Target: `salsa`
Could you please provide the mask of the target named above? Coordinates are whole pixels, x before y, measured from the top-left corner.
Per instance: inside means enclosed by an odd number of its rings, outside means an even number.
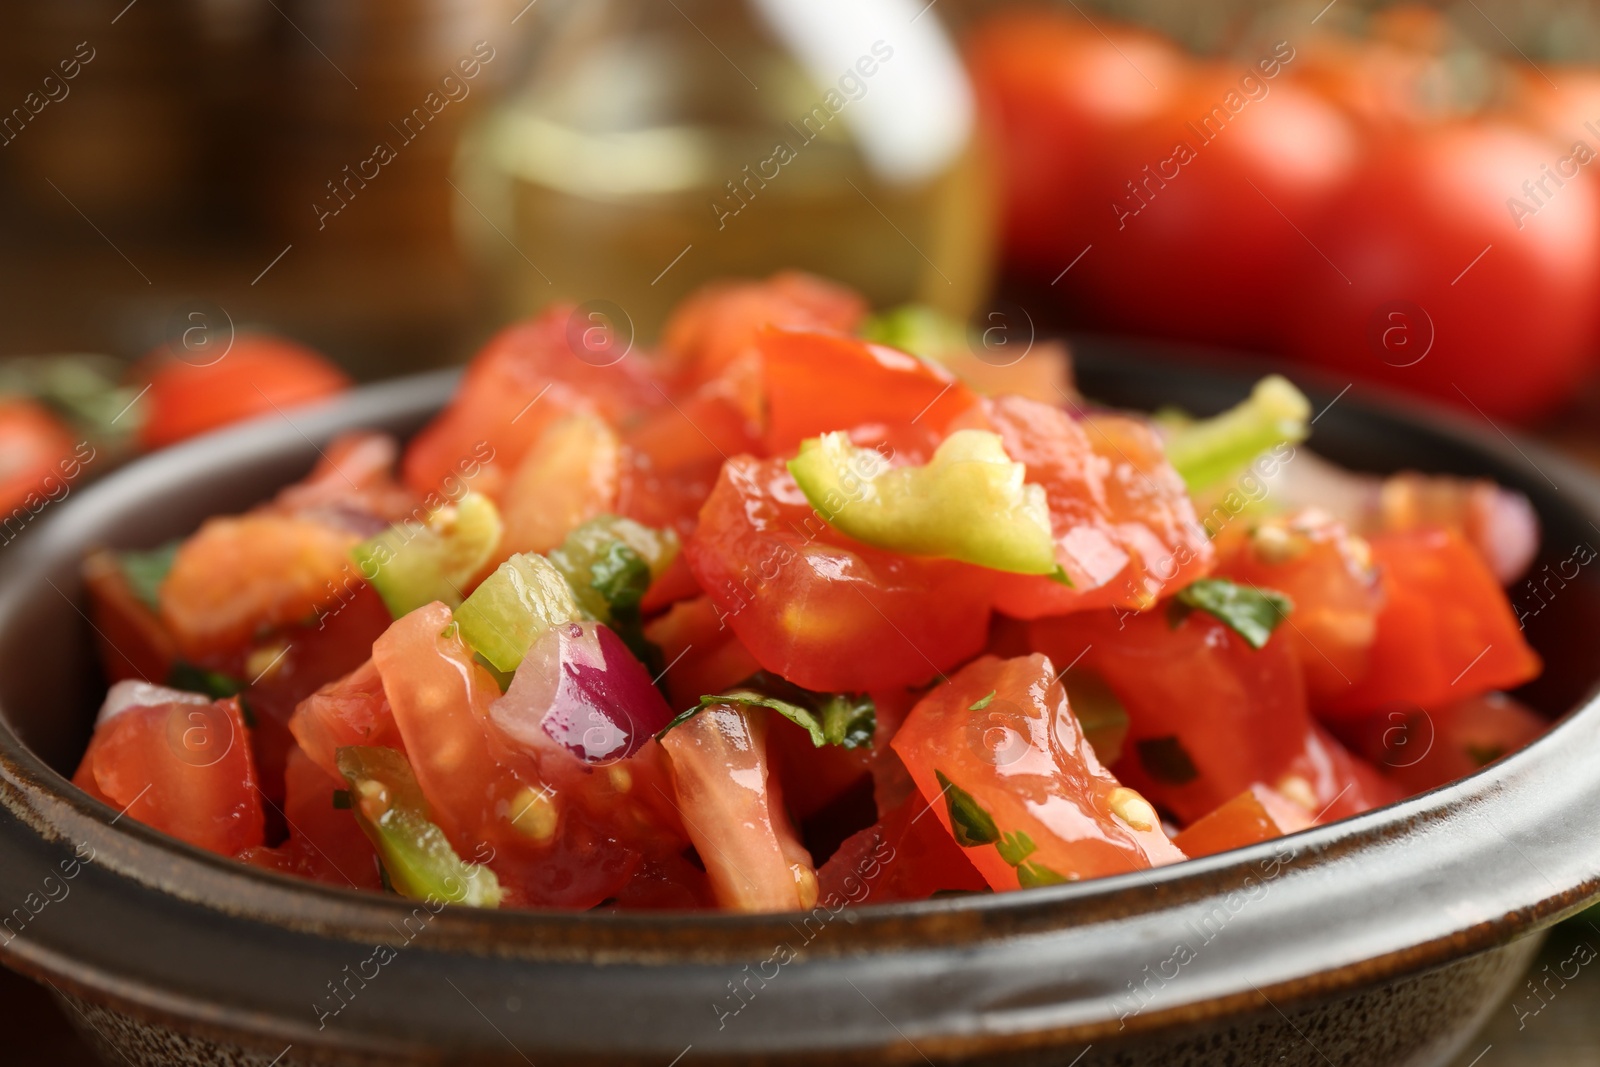
[[[599,366],[590,345],[572,345],[565,306],[504,330],[472,362],[455,397],[408,445],[371,432],[335,440],[306,478],[244,514],[213,517],[179,543],[90,557],[85,574],[111,688],[74,782],[129,818],[241,863],[339,886],[483,908],[806,910],[833,899],[881,902],[1025,889],[1158,867],[1294,833],[1434,788],[1529,743],[1544,721],[1506,694],[1540,672],[1504,591],[1538,540],[1531,507],[1512,490],[1410,472],[1371,488],[1396,501],[1425,483],[1430,507],[1376,511],[1317,487],[1368,482],[1306,452],[1311,406],[1290,382],[1271,375],[1228,411],[1206,417],[1113,411],[1073,390],[1066,350],[1047,344],[1006,369],[961,350],[962,329],[921,308],[870,317],[859,295],[815,277],[714,284],[683,303],[655,351]]]

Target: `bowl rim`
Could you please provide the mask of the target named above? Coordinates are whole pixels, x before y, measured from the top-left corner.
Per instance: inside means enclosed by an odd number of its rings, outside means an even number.
[[[1155,997],[1128,1022],[1102,1010],[1052,1018],[1036,984],[986,1003],[1002,1039],[1020,1049],[1047,1039],[1087,1040],[1127,1028],[1139,1030],[1346,991],[1380,979],[1419,972],[1497,946],[1569,914],[1600,893],[1600,861],[1581,859],[1575,836],[1522,848],[1501,827],[1531,836],[1539,821],[1505,803],[1507,796],[1555,778],[1554,792],[1574,811],[1600,818],[1600,785],[1584,786],[1576,754],[1600,740],[1600,713],[1593,690],[1534,743],[1466,778],[1373,812],[1244,849],[1161,868],[1023,892],[857,907],[843,912],[854,936],[805,947],[800,963],[824,967],[859,960],[862,949],[908,957],[1030,938],[1068,942],[1096,937],[1100,956],[1113,955],[1117,933],[1149,932],[1138,918],[1171,915],[1241,891],[1270,864],[1287,872],[1268,886],[1315,902],[1318,878],[1343,875],[1366,854],[1402,858],[1408,849],[1437,848],[1436,826],[1474,813],[1495,832],[1465,841],[1480,859],[1492,855],[1496,838],[1512,845],[1538,877],[1487,898],[1480,912],[1429,925],[1410,908],[1388,925],[1419,931],[1386,952],[1356,952],[1332,966],[1293,976],[1238,964],[1199,993]],[[0,805],[12,818],[0,827],[0,854],[16,853],[21,831],[53,845],[88,841],[96,850],[96,865],[113,879],[152,889],[151,908],[198,907],[230,922],[350,944],[373,943],[416,908],[395,898],[312,883],[210,854],[131,821],[117,826],[115,810],[83,793],[24,746],[0,711]],[[566,969],[606,964],[655,968],[732,966],[784,939],[794,916],[739,916],[716,913],[479,912],[447,908],[431,920],[429,951],[466,963],[499,959]],[[364,387],[342,400],[295,411],[287,429],[276,415],[139,460],[61,505],[18,556],[0,562],[0,615],[6,614],[34,557],[49,556],[48,534],[71,515],[114,508],[136,483],[242,455],[266,454],[326,439],[337,432],[423,411],[444,401],[459,372],[445,371]],[[0,960],[85,996],[168,1021],[278,1034],[237,1002],[221,1011],[207,998],[156,989],[124,977],[141,971],[122,958],[90,966],[63,953],[59,944],[18,936],[0,946]],[[1439,438],[1454,448],[1555,474],[1573,488],[1574,508],[1590,522],[1600,521],[1600,479],[1531,442],[1486,434],[1463,417],[1356,387],[1351,397],[1316,385],[1307,392]],[[996,1033],[961,1032],[925,1036],[923,1047],[951,1054],[991,1045]],[[1203,373],[1227,379],[1257,375],[1248,361],[1232,359]]]

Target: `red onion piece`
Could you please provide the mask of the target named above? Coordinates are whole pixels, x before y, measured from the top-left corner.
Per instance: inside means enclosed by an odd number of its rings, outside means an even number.
[[[527,746],[548,746],[552,741],[588,763],[608,763],[628,758],[672,719],[672,712],[645,669],[609,627],[593,622],[574,622],[552,628],[537,639],[518,668],[508,692],[491,706],[490,717],[509,737]]]

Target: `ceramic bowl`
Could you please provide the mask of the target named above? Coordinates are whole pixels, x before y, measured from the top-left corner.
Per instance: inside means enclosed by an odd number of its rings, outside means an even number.
[[[77,566],[92,547],[147,547],[192,530],[206,515],[241,510],[303,474],[332,435],[357,426],[412,433],[448,396],[454,376],[441,373],[362,389],[337,404],[273,417],[152,456],[68,496],[0,554],[0,959],[55,988],[70,1016],[113,1064],[625,1063],[662,1067],[703,1063],[1178,1065],[1255,1063],[1418,1067],[1446,1062],[1522,975],[1543,929],[1600,894],[1599,712],[1589,699],[1600,671],[1600,582],[1587,571],[1555,591],[1527,626],[1548,670],[1523,696],[1558,721],[1545,738],[1467,779],[1379,811],[1255,847],[1148,872],[1005,894],[770,916],[434,912],[400,899],[318,886],[230,863],[130,821],[69,785],[102,691]],[[1312,388],[1317,450],[1346,465],[1376,471],[1412,468],[1489,476],[1527,492],[1545,523],[1543,563],[1566,559],[1578,543],[1600,543],[1600,485],[1587,473],[1490,425],[1337,391]],[[1089,395],[1119,405],[1217,411],[1244,395],[1257,370],[1088,339],[1078,345],[1080,383]]]

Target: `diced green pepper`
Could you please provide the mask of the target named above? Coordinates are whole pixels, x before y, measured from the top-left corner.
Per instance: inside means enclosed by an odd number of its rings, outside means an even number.
[[[613,515],[601,515],[577,527],[560,546],[548,554],[550,561],[567,579],[586,618],[608,624],[652,674],[659,673],[663,665],[659,649],[644,636],[640,604],[652,581],[661,575],[676,558],[681,542],[672,529],[659,530]]]
[[[805,441],[789,468],[810,503],[831,526],[864,543],[912,555],[945,557],[1012,573],[1058,574],[1048,506],[1043,487],[1025,483],[1026,468],[1008,457],[998,434],[977,430],[959,430],[947,436],[926,465],[887,469],[880,454],[853,445],[843,431]]]
[[[512,556],[483,581],[453,614],[463,639],[496,670],[507,672],[515,670],[539,636],[555,625],[584,617],[571,588],[561,572],[542,555],[521,553]]]
[[[1167,457],[1192,492],[1199,492],[1248,467],[1258,456],[1282,444],[1303,442],[1309,434],[1310,402],[1295,386],[1282,376],[1273,374],[1259,380],[1246,400],[1221,414],[1172,429],[1164,445]]]
[[[392,526],[352,549],[352,556],[392,614],[397,619],[426,604],[439,600],[453,607],[463,602],[461,588],[493,558],[502,539],[503,525],[498,509],[489,498],[470,491],[454,504],[432,511],[425,523],[407,521]]]
[[[966,352],[966,333],[959,322],[926,306],[911,304],[884,311],[868,318],[861,326],[859,332],[864,339],[889,346],[932,360],[941,361],[949,354]]]
[[[678,555],[679,539],[673,530],[656,530],[628,519],[605,514],[583,524],[571,532],[560,547],[548,553],[549,560],[570,584],[577,602],[588,620],[610,623],[614,617],[634,615],[649,583],[665,571]]]
[[[340,747],[335,756],[340,770],[350,786],[351,811],[378,852],[390,886],[402,896],[419,900],[431,899],[488,908],[498,907],[503,894],[497,878],[490,868],[461,860],[439,827],[431,821],[428,805],[407,760],[400,752],[383,747]]]

